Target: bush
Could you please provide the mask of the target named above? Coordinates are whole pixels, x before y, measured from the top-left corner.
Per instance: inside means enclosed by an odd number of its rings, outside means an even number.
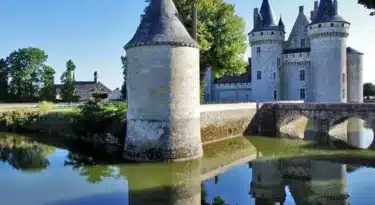
[[[53,103],[51,102],[44,101],[40,103],[39,104],[39,110],[41,114],[47,114],[53,111]]]
[[[126,114],[126,104],[122,102],[123,103],[102,103],[95,101],[90,101],[84,105],[80,107],[79,113],[81,114],[77,120],[74,128],[78,135],[83,136],[91,136],[98,135],[104,137],[108,134],[110,134],[118,139],[119,142],[123,142],[125,134]]]

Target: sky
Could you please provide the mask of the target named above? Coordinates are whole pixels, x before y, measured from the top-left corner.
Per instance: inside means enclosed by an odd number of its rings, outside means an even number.
[[[140,22],[140,16],[145,6],[144,0],[0,0],[0,39],[0,58],[4,58],[17,49],[31,46],[43,49],[48,55],[47,64],[51,65],[56,71],[55,81],[59,84],[61,75],[64,71],[66,62],[71,58],[77,66],[75,74],[76,80],[93,80],[93,72],[98,70],[99,80],[111,89],[121,87],[123,81],[120,56],[125,54],[123,47],[133,36]],[[348,41],[348,45],[364,53],[364,82],[375,82],[375,17],[369,16],[370,11],[357,4],[357,0],[339,0],[339,14],[351,23],[351,31]],[[305,5],[305,15],[313,8],[313,0],[270,0],[276,21],[281,15],[286,25],[287,37],[298,15],[298,6]],[[260,7],[262,0],[224,0],[235,5],[236,13],[246,21],[246,32],[250,31],[253,26],[253,8]],[[243,58],[250,57],[249,49]]]

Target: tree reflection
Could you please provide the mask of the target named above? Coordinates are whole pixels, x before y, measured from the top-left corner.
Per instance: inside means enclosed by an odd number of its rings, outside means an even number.
[[[19,136],[8,135],[0,137],[0,160],[5,163],[7,163],[12,167],[23,172],[40,172],[44,170],[48,167],[50,163],[47,157],[54,152],[54,148],[49,146],[30,141],[26,138]]]
[[[67,166],[72,166],[73,171],[74,170],[79,171],[81,176],[87,177],[87,181],[90,183],[94,183],[96,184],[102,182],[105,178],[116,177],[116,170],[114,166],[107,165],[96,161],[94,157],[82,155],[77,153],[69,153],[67,157],[69,159],[65,161],[64,165]]]

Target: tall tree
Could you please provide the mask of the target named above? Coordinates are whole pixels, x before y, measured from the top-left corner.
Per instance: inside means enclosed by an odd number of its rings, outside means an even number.
[[[358,3],[364,6],[369,9],[375,9],[375,0],[358,0]]]
[[[43,100],[50,101],[54,101],[56,98],[56,90],[54,84],[54,79],[55,71],[51,66],[45,65],[44,65],[42,70],[41,79],[43,86],[40,91],[40,99]]]
[[[125,56],[121,56],[122,66],[123,71],[123,75],[124,81],[121,89],[122,99],[127,99],[127,93],[126,86],[127,80],[126,82],[127,68],[127,57]]]
[[[61,91],[61,96],[63,101],[68,102],[73,102],[75,98],[74,99],[75,89],[73,78],[73,74],[76,68],[76,67],[73,61],[71,60],[69,60],[66,64],[66,70],[62,75],[60,79],[61,81],[64,85],[62,90]]]
[[[372,83],[365,83],[363,86],[363,94],[365,98],[371,97],[375,96],[375,85]]]
[[[29,47],[16,50],[9,55],[6,60],[9,67],[11,80],[9,86],[10,93],[14,101],[24,102],[31,101],[35,101],[39,92],[40,77],[42,68],[48,57],[48,55],[42,50],[38,48]]]
[[[7,64],[5,60],[6,59],[0,59],[0,102],[4,102],[9,100],[8,82],[9,78],[9,69]]]
[[[247,48],[245,28],[245,21],[239,16],[235,14],[235,5],[226,3],[222,0],[173,0],[182,18],[184,24],[190,33],[192,30],[192,7],[193,3],[196,3],[198,10],[198,42],[201,48],[201,57],[200,61],[201,77],[202,77],[207,67],[211,67],[217,77],[228,74],[233,74],[243,72],[245,71],[245,65],[243,58]],[[150,2],[150,0],[146,0],[146,2]],[[145,12],[148,8],[146,6]]]

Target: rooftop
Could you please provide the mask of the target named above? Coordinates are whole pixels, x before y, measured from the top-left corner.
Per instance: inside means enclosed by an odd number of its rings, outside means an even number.
[[[184,44],[184,45],[197,47],[198,45],[196,41],[192,38],[181,21],[180,16],[177,10],[175,5],[172,0],[151,0],[150,5],[146,8],[145,13],[141,20],[141,22],[135,34],[131,40],[126,44],[125,48],[133,47],[138,46],[149,44]]]

